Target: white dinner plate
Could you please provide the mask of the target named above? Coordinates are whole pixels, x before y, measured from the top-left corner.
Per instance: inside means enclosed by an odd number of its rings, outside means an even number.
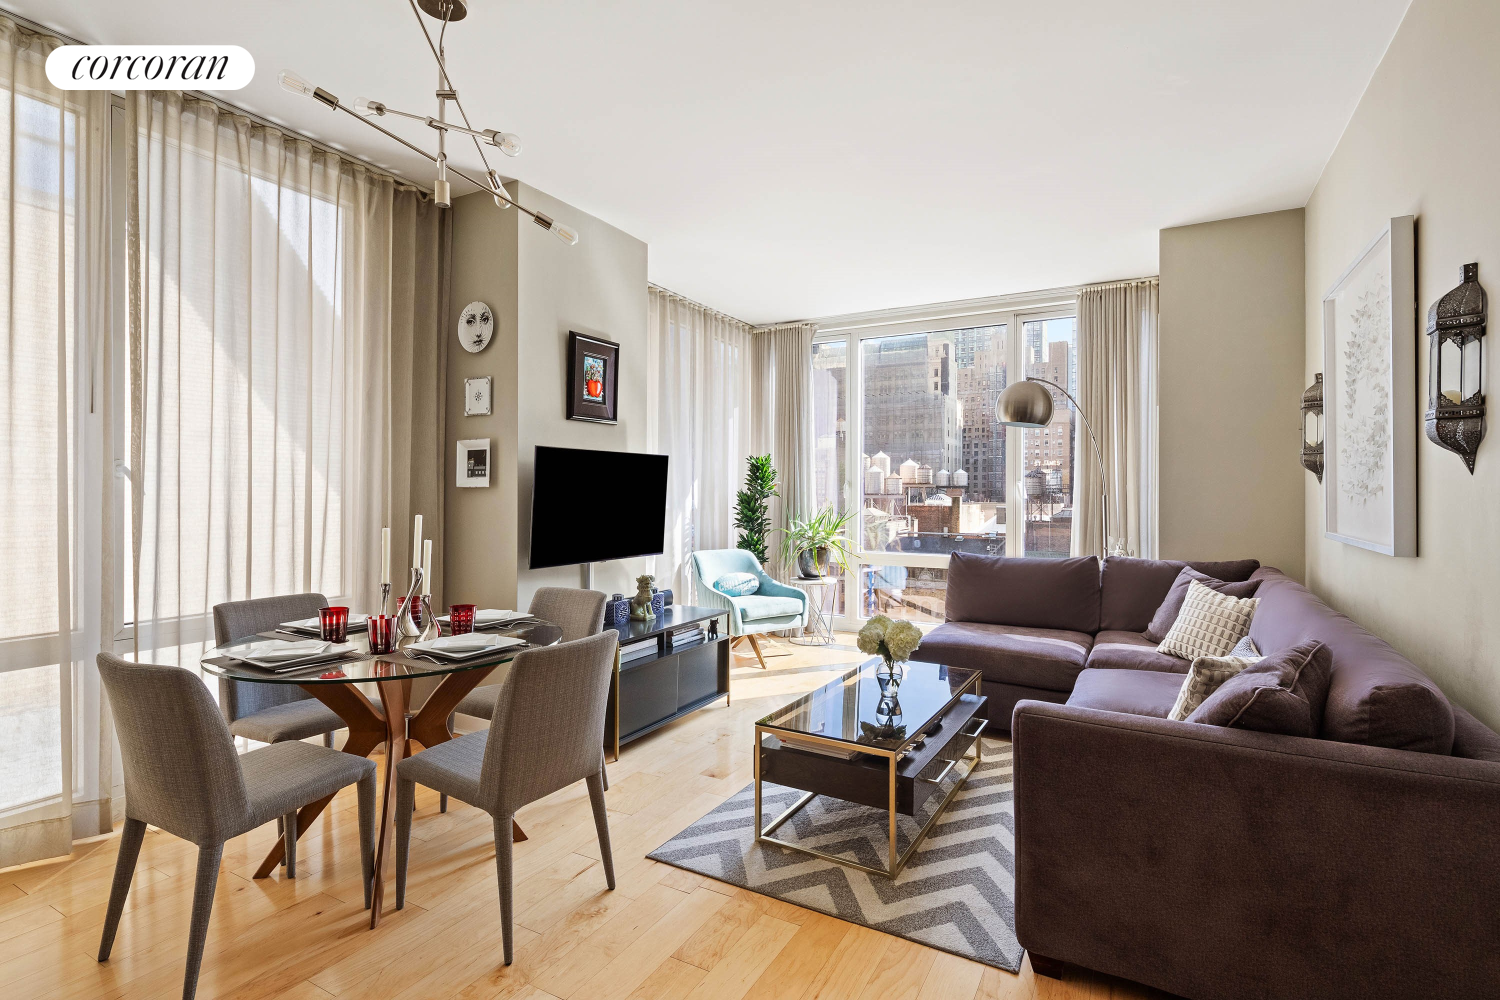
[[[292,642],[272,639],[260,641],[237,647],[226,654],[233,658],[262,668],[279,669],[340,657],[354,651],[355,647],[351,644],[335,644],[317,640]]]
[[[490,626],[528,619],[532,616],[527,613],[511,610],[489,609],[483,609],[475,611],[475,627]],[[450,623],[451,615],[443,615],[438,617],[439,622]]]
[[[459,661],[493,653],[514,646],[525,645],[525,641],[518,638],[488,635],[477,637],[486,641],[481,645],[470,643],[454,643],[453,640],[469,639],[469,635],[451,636],[429,641],[414,643],[406,647],[406,651],[413,654],[430,656],[449,661]]]

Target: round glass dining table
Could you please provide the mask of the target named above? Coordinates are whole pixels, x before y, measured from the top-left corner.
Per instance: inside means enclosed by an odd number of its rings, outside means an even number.
[[[236,649],[271,638],[294,640],[307,637],[271,631],[213,648],[202,656],[201,665],[206,673],[239,682],[295,685],[328,706],[344,722],[348,732],[342,751],[365,757],[384,747],[386,772],[378,826],[370,927],[376,927],[380,921],[394,816],[396,764],[413,752],[413,743],[427,749],[455,738],[448,721],[460,702],[496,668],[527,649],[556,644],[562,637],[562,629],[553,624],[531,618],[512,627],[485,633],[518,638],[522,643],[463,660],[442,663],[419,657],[407,648],[416,640],[403,638],[394,653],[371,655],[365,633],[350,633],[348,640],[355,648],[343,657],[280,672],[252,665],[236,658]],[[283,835],[301,836],[331,800],[332,795],[300,809],[295,829]],[[439,678],[436,688],[414,713],[411,707],[412,681],[418,678]],[[256,879],[268,877],[285,858],[285,841],[280,837],[255,874]],[[517,826],[513,831],[515,840],[525,840],[525,835]]]

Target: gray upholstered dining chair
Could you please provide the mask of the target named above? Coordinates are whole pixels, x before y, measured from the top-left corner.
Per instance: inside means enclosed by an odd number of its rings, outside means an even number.
[[[537,590],[532,599],[528,614],[558,626],[562,631],[561,642],[566,643],[599,633],[603,625],[603,617],[606,595],[597,591],[573,588],[545,587]],[[459,713],[478,718],[493,719],[500,683],[477,688],[462,699],[457,708]]]
[[[332,746],[332,733],[346,725],[336,713],[295,685],[255,683],[219,678],[219,705],[232,734],[262,743],[275,743],[323,735],[324,746]],[[285,622],[316,617],[327,602],[322,594],[310,593],[222,603],[213,608],[216,644],[222,645],[272,629]]]
[[[618,636],[614,631],[518,653],[506,678],[499,685],[495,715],[488,730],[469,734],[402,760],[397,766],[397,862],[396,909],[403,908],[411,838],[411,815],[416,783],[442,791],[488,812],[492,818],[501,910],[504,961],[508,966],[513,961],[512,890],[512,819],[518,808],[582,780],[587,782],[607,885],[613,891],[615,882],[605,801],[603,739],[604,715]]]
[[[176,667],[133,663],[104,652],[96,660],[111,707],[120,744],[126,796],[126,816],[97,960],[108,961],[148,823],[199,846],[183,992],[184,1000],[194,998],[225,841],[279,817],[296,829],[296,810],[352,784],[357,784],[360,849],[366,908],[370,905],[373,884],[376,787],[375,762],[304,742],[286,741],[237,755],[232,735],[204,685],[192,672]],[[287,876],[295,877],[295,838],[288,838]]]

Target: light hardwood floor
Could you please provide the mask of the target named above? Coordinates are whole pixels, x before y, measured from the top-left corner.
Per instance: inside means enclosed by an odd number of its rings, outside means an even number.
[[[550,1000],[700,1000],[993,1000],[1164,997],[1143,987],[1070,968],[1063,981],[1033,976],[1028,962],[1017,976],[650,861],[644,855],[744,786],[751,779],[751,725],[778,704],[836,676],[838,666],[861,658],[843,634],[847,649],[782,646],[794,655],[768,658],[769,671],[758,670],[752,657],[735,657],[731,705],[705,709],[626,748],[619,763],[611,763],[608,798],[618,889],[606,891],[584,784],[527,807],[518,818],[531,839],[515,846],[515,964],[502,965],[491,826],[485,814],[457,802],[440,815],[435,794],[419,789],[406,909],[397,913],[390,887],[385,918],[373,933],[362,908],[353,790],[344,791],[299,843],[297,880],[250,878],[275,835],[269,825],[227,844],[197,996],[243,1000],[325,1000],[330,997],[378,1000]],[[153,830],[147,835],[111,961],[95,961],[119,835],[78,844],[72,857],[0,872],[0,995],[8,1000],[176,997],[180,991],[195,862],[193,846]]]

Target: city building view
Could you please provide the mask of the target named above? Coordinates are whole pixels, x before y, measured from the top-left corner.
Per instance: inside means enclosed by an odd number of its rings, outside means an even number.
[[[997,421],[996,403],[1008,383],[1009,330],[1002,325],[871,338],[856,342],[861,366],[862,440],[858,456],[857,499],[847,496],[849,345],[843,341],[816,344],[813,350],[817,501],[850,511],[857,500],[856,539],[861,552],[937,556],[959,551],[1005,555],[1010,523],[1022,524],[1025,556],[1066,558],[1071,547],[1076,411],[1062,389],[1052,389],[1056,410],[1048,427],[1023,430],[1020,490],[1007,488],[1007,429]],[[860,614],[894,613],[920,620],[943,620],[945,568],[865,563],[859,566]],[[1024,374],[1047,380],[1076,394],[1076,320],[1064,318],[1022,322]]]

